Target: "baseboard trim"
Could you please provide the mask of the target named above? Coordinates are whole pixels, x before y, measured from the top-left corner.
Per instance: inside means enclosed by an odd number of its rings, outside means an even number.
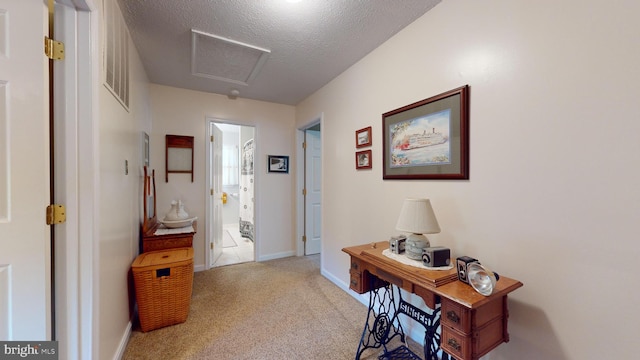
[[[295,256],[296,255],[295,251],[289,251],[287,252],[277,253],[261,256],[257,259],[258,262],[272,260],[289,257]]]
[[[207,270],[205,266],[206,265],[197,265],[195,266],[194,267],[194,272],[199,272]]]
[[[125,351],[132,332],[132,323],[133,322],[129,321],[119,345],[116,353],[114,357],[114,360],[121,360],[123,356]]]

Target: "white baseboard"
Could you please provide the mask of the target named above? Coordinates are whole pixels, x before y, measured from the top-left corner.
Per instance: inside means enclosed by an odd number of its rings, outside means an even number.
[[[296,255],[295,251],[290,251],[286,252],[271,254],[260,256],[256,261],[260,262],[265,261],[278,259],[282,258],[291,257]]]
[[[198,265],[194,266],[194,272],[198,272],[207,270],[204,264],[200,265]]]
[[[123,356],[125,351],[132,332],[132,323],[133,322],[129,321],[119,345],[117,351],[114,356],[114,360],[121,360]]]
[[[350,290],[348,284],[342,281],[338,278],[321,268],[321,274],[330,281],[353,297],[366,306],[368,306],[369,298],[368,294],[359,294],[355,292]]]

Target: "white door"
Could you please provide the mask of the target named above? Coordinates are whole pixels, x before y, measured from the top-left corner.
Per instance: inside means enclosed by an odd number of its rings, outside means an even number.
[[[212,122],[210,122],[210,133],[212,137],[210,144],[211,173],[210,176],[211,182],[210,186],[211,216],[210,223],[211,235],[209,238],[210,262],[211,267],[222,254],[223,248],[223,218],[222,197],[223,193],[222,188],[222,160],[223,138],[222,131]]]
[[[305,202],[305,235],[306,239],[305,246],[305,255],[318,254],[321,250],[321,140],[320,131],[312,130],[305,130],[305,137],[306,146],[305,155],[305,187],[306,191]]]
[[[50,304],[50,230],[45,222],[44,213],[49,201],[49,184],[48,61],[44,54],[43,40],[48,28],[46,2],[39,0],[0,0],[0,340],[50,340],[51,317]]]

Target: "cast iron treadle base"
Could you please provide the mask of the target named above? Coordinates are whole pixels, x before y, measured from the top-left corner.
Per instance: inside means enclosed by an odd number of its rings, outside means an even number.
[[[414,360],[423,360],[419,356],[413,353],[410,349],[403,345],[389,352],[378,357],[379,360],[403,360],[407,359]]]

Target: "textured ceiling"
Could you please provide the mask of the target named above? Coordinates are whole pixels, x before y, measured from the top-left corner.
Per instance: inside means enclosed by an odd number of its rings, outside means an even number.
[[[159,84],[227,95],[236,89],[240,97],[292,105],[296,104],[319,89],[399,31],[434,7],[441,0],[302,0],[293,4],[290,0],[118,0],[135,46],[139,53],[150,81]]]

